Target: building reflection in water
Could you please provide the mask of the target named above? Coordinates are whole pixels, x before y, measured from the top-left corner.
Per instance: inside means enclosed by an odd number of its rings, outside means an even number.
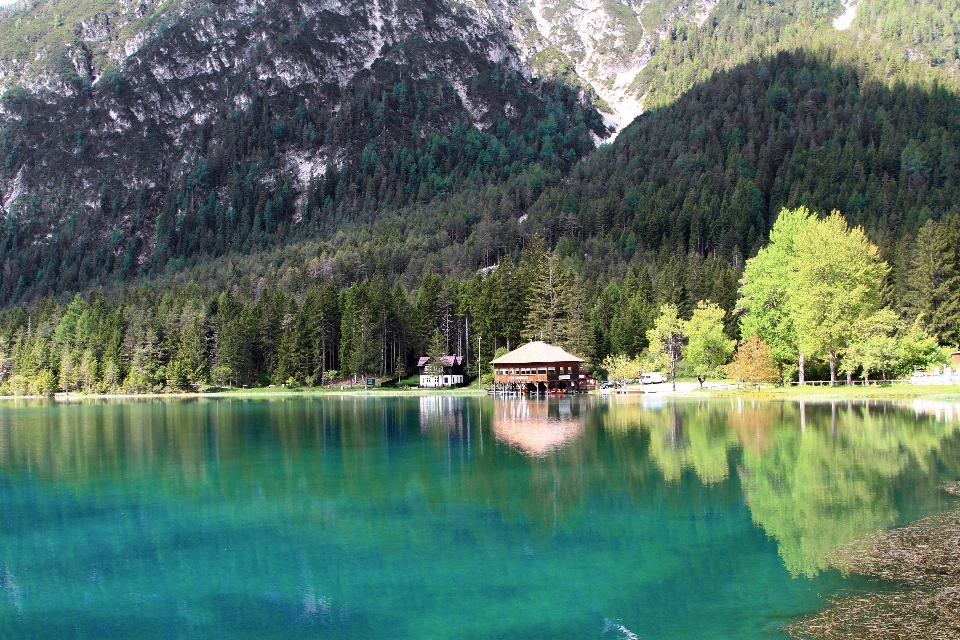
[[[419,401],[420,431],[425,434],[432,430],[439,430],[447,433],[452,436],[460,438],[467,436],[469,427],[467,413],[465,409],[465,398],[453,396],[420,396]]]
[[[938,421],[954,421],[960,419],[960,403],[946,401],[942,401],[919,398],[913,401],[912,406],[917,417],[932,417]]]
[[[628,496],[639,504],[670,494],[675,509],[701,509],[704,495],[726,509],[745,503],[755,524],[776,541],[785,567],[794,575],[814,576],[828,567],[827,554],[854,539],[921,515],[922,504],[937,505],[939,483],[956,481],[960,457],[960,404],[927,399],[892,402],[756,402],[744,398],[687,401],[647,393],[642,396],[535,398],[469,398],[439,395],[403,398],[294,399],[276,402],[235,400],[56,403],[0,403],[0,484],[0,523],[10,500],[9,488],[23,479],[71,489],[71,495],[168,502],[190,516],[171,518],[173,524],[224,518],[245,522],[254,513],[270,524],[303,517],[327,527],[342,526],[360,504],[386,508],[412,495],[434,506],[450,501],[496,508],[509,520],[515,514],[552,526],[584,516],[595,495]],[[16,551],[0,556],[0,602],[31,591],[13,561]],[[53,492],[43,504],[27,492],[31,520],[23,520],[23,532],[42,520],[61,528],[60,494]],[[509,448],[525,456],[501,455]]]
[[[498,398],[494,405],[493,430],[497,439],[509,444],[527,456],[542,457],[567,445],[583,434],[584,428],[584,416],[581,412],[582,403],[573,397],[550,398],[538,399],[537,398]]]

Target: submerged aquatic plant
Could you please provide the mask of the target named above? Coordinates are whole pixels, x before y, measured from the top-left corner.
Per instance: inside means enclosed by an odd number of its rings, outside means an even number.
[[[829,607],[799,620],[784,629],[795,638],[891,639],[903,638],[956,639],[960,634],[960,510],[922,519],[905,527],[878,533],[859,540],[832,553],[828,558],[830,563],[843,572],[875,577],[898,584],[900,588],[893,592],[833,598]],[[944,492],[960,497],[960,482],[940,487]]]

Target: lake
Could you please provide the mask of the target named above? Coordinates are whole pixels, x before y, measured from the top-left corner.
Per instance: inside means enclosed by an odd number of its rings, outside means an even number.
[[[936,489],[939,484],[960,479],[960,405],[934,402],[807,403],[582,396],[544,399],[437,396],[392,398],[358,395],[345,397],[47,402],[0,402],[0,637],[15,638],[773,638],[791,617],[820,608],[829,594],[884,587],[866,579],[844,578],[825,563],[828,552],[860,536],[948,509],[957,502]]]

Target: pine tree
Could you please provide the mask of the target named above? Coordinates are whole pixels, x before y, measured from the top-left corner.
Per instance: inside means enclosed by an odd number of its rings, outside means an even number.
[[[525,341],[538,340],[556,344],[560,336],[560,324],[563,319],[562,300],[566,286],[563,277],[558,268],[558,260],[551,253],[543,262],[541,270],[534,276],[527,302],[528,311],[521,336]]]
[[[583,291],[584,287],[583,282],[568,273],[560,273],[561,284],[558,294],[559,303],[561,314],[558,330],[557,340],[559,345],[568,352],[589,361],[595,360],[596,356],[592,349],[587,307]]]
[[[181,390],[207,382],[209,365],[206,338],[202,318],[194,316],[190,321],[181,334],[175,357],[168,366],[167,375],[168,384],[172,389]]]
[[[360,376],[372,373],[379,369],[379,345],[378,318],[375,314],[368,299],[367,288],[363,282],[349,288],[345,294],[341,324],[341,341],[340,350],[341,368],[344,372]]]
[[[328,281],[317,290],[312,289],[308,293],[303,306],[313,318],[313,334],[312,338],[315,350],[316,362],[314,373],[321,382],[326,378],[325,372],[336,367],[336,363],[341,325],[341,309],[340,296],[335,284]]]
[[[595,358],[601,361],[611,354],[612,349],[611,328],[612,321],[616,312],[619,307],[620,291],[615,283],[611,283],[606,287],[601,289],[597,292],[590,315],[590,325],[592,348]]]
[[[953,264],[953,247],[944,226],[929,219],[919,230],[910,255],[903,304],[908,317],[914,318],[919,317],[932,334],[944,343],[957,344],[960,339],[960,278]]]
[[[615,352],[627,354],[632,357],[639,355],[647,346],[646,332],[653,326],[653,309],[643,294],[635,293],[632,297],[622,300],[611,322],[610,329],[610,341],[611,347]]]

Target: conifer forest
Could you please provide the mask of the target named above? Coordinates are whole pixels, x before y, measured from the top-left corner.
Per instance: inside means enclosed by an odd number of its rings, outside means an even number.
[[[582,357],[602,376],[620,356],[636,370],[668,367],[650,343],[665,309],[695,335],[683,335],[682,372],[703,379],[724,373],[702,336],[721,325],[711,344],[748,345],[773,363],[760,378],[780,381],[894,378],[935,363],[960,345],[960,68],[955,3],[864,1],[850,32],[832,28],[840,3],[716,3],[708,20],[670,23],[635,81],[644,87],[645,111],[617,134],[603,121],[611,109],[568,67],[530,74],[496,30],[474,38],[468,9],[433,1],[395,10],[419,12],[416,33],[391,24],[393,41],[349,79],[293,81],[289,71],[262,71],[284,56],[300,64],[321,50],[344,65],[355,63],[322,47],[351,32],[350,21],[325,21],[283,0],[235,21],[228,49],[244,59],[205,89],[171,70],[167,84],[143,81],[171,65],[194,68],[219,50],[195,27],[227,10],[215,3],[171,21],[161,7],[124,27],[151,30],[123,65],[88,44],[84,65],[58,66],[62,98],[45,100],[36,83],[6,84],[0,100],[0,179],[4,212],[0,240],[0,393],[131,392],[274,385],[316,387],[367,376],[402,385],[420,357],[438,350],[465,356],[472,376],[483,373],[497,351],[542,338]],[[9,65],[35,54],[33,42],[77,62],[70,39],[93,28],[69,7],[48,16],[46,4],[23,2],[0,15],[0,62]],[[178,102],[164,92],[203,98],[205,118],[151,119],[145,95]],[[853,280],[860,286],[832,306],[826,303],[832,284]],[[252,45],[256,25],[269,20],[275,31],[267,41]]]

